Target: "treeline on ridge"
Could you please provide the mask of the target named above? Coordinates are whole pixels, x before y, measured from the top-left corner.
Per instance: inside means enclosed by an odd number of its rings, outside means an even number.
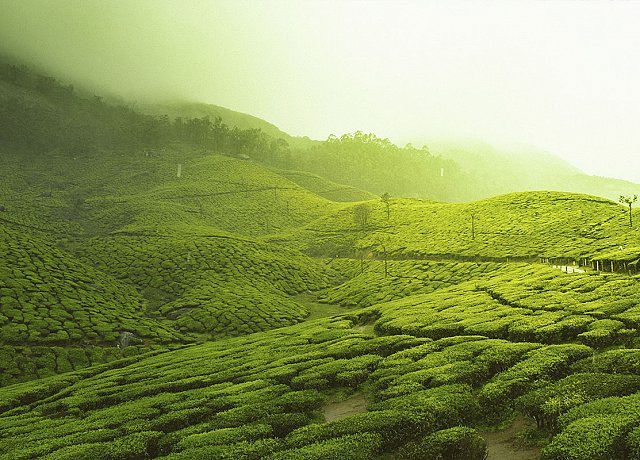
[[[179,142],[223,153],[237,155],[280,168],[310,171],[334,181],[380,194],[388,192],[395,196],[429,197],[435,199],[458,199],[460,182],[464,182],[463,174],[456,162],[432,155],[426,147],[416,148],[410,145],[400,148],[389,141],[360,131],[338,137],[334,135],[308,149],[296,149],[291,147],[285,139],[272,137],[258,128],[243,129],[226,125],[220,117],[177,117],[173,119],[166,115],[152,115],[141,113],[130,106],[108,103],[104,98],[79,91],[69,84],[65,84],[50,76],[39,74],[25,66],[6,61],[0,63],[0,144],[32,152],[45,152],[57,149],[73,155],[112,149],[155,149],[172,142]]]

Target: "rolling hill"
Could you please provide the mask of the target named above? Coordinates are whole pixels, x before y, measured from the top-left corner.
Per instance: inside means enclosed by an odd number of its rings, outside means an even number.
[[[628,181],[605,177],[588,175],[556,156],[532,147],[520,146],[509,148],[499,148],[480,142],[433,141],[428,143],[432,153],[454,161],[475,180],[467,190],[464,200],[475,200],[505,193],[521,191],[552,190],[596,195],[616,201],[620,195],[628,195],[638,189],[639,185]]]
[[[308,147],[316,142],[307,138],[295,137],[288,134],[281,130],[276,126],[269,122],[254,116],[212,104],[206,104],[198,102],[172,101],[173,102],[141,104],[140,110],[146,113],[157,115],[167,115],[173,118],[179,117],[188,118],[199,118],[208,117],[212,120],[219,117],[230,127],[236,127],[242,129],[259,129],[273,138],[279,138],[283,139],[293,146],[304,148]]]
[[[313,222],[291,237],[295,244],[313,254],[382,258],[386,251],[386,258],[446,258],[464,260],[519,260],[560,259],[576,261],[592,258],[600,253],[621,247],[626,249],[638,246],[637,227],[629,228],[628,209],[607,199],[584,195],[559,192],[519,192],[468,203],[447,203],[410,199],[391,199],[389,206],[389,215],[385,204],[379,199],[367,203],[367,221],[364,227],[357,213],[363,204],[354,204]]]
[[[24,95],[13,120],[16,132],[0,139],[0,435],[0,459],[271,459],[400,459],[484,460],[494,438],[487,433],[512,426],[521,445],[504,447],[511,453],[547,460],[630,460],[640,457],[640,293],[638,219],[631,227],[627,208],[605,198],[575,193],[544,191],[510,193],[462,203],[393,197],[386,201],[368,192],[310,172],[278,168],[250,156],[221,151],[188,137],[146,137],[148,128],[185,126],[61,92],[62,85],[25,74],[21,85],[3,82],[3,102]],[[440,165],[424,151],[407,149],[419,164]],[[384,140],[364,137],[390,152],[397,149]],[[21,138],[32,122],[34,140]],[[99,136],[85,149],[82,139]],[[15,113],[3,106],[2,116]]]

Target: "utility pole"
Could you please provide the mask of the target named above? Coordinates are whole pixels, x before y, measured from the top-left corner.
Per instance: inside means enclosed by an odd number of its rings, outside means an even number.
[[[476,217],[474,212],[472,212],[471,215],[471,224],[472,240],[476,239],[475,238],[475,219]]]

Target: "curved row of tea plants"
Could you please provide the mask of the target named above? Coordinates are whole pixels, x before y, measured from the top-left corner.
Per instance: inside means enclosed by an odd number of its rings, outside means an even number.
[[[441,288],[450,287],[462,282],[486,277],[502,270],[512,269],[504,264],[486,262],[482,263],[468,262],[442,262],[411,260],[393,261],[366,260],[360,261],[352,259],[336,258],[327,263],[329,267],[342,275],[347,281],[324,292],[319,298],[323,302],[348,306],[365,307],[380,303],[398,299],[411,295],[431,293]]]
[[[54,344],[63,345],[86,343],[116,345],[116,340],[122,332],[129,331],[141,338],[157,342],[170,342],[183,339],[182,335],[171,328],[145,316],[144,301],[132,287],[86,265],[44,240],[15,231],[0,227],[0,253],[7,255],[0,259],[0,336],[3,343],[18,345]]]
[[[132,345],[122,349],[115,347],[90,345],[78,346],[24,346],[0,345],[0,386],[5,386],[11,384],[78,370],[88,367],[121,359],[127,357],[150,352],[150,346]]]
[[[485,445],[472,428],[478,421],[499,419],[544,390],[552,397],[556,388],[591,388],[601,375],[590,370],[571,376],[594,359],[592,348],[576,344],[550,345],[528,342],[515,343],[478,336],[447,337],[436,341],[404,335],[374,336],[359,332],[358,324],[368,321],[369,313],[363,311],[331,319],[323,319],[262,333],[189,347],[151,357],[123,367],[107,367],[92,374],[91,369],[7,387],[0,397],[0,434],[4,440],[0,448],[0,458],[25,459],[37,458],[58,459],[184,458],[283,459],[312,458],[377,458],[387,452],[397,452],[403,459],[424,451],[450,458],[484,459]],[[327,422],[323,420],[323,404],[334,391],[365,392],[370,402],[367,412]],[[588,406],[593,398],[614,394],[626,383],[625,395],[632,392],[638,376],[612,377],[617,384],[583,399],[584,404],[574,405],[566,414]],[[574,435],[564,414],[559,423],[562,428],[548,449],[549,453]],[[599,361],[609,361],[600,353]]]
[[[539,265],[512,264],[509,270],[491,273],[486,279],[466,282],[428,294],[410,296],[384,305],[370,307],[380,315],[374,327],[381,333],[404,333],[436,339],[454,335],[480,335],[517,341],[532,341],[544,343],[564,343],[568,341],[578,341],[599,348],[615,345],[637,345],[638,329],[638,304],[640,300],[640,288],[635,279],[627,277],[578,274],[565,274],[558,270]]]
[[[175,322],[174,326],[184,331],[206,332],[216,335],[239,335],[297,323],[309,314],[306,308],[290,299],[293,294],[326,287],[328,283],[327,269],[323,265],[298,252],[255,241],[220,236],[210,237],[132,236],[113,236],[90,239],[76,249],[84,261],[138,288],[160,313]]]

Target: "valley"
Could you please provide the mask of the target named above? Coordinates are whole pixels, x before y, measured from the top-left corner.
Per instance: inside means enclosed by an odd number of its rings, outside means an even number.
[[[171,116],[151,115],[76,94],[71,87],[5,66],[1,99],[0,193],[0,460],[234,459],[470,460],[528,458],[547,460],[628,460],[640,458],[640,236],[636,209],[600,196],[569,191],[523,190],[467,200],[474,183],[455,160],[432,155],[426,148],[398,147],[385,140],[359,132],[324,142],[277,138],[279,129],[234,112],[235,127],[207,116],[226,112],[215,106],[171,106]],[[418,171],[412,194],[389,194],[381,185],[394,185],[408,171]],[[457,175],[430,177],[446,167]],[[608,192],[621,183],[606,182]],[[469,178],[468,189],[455,188]]]

